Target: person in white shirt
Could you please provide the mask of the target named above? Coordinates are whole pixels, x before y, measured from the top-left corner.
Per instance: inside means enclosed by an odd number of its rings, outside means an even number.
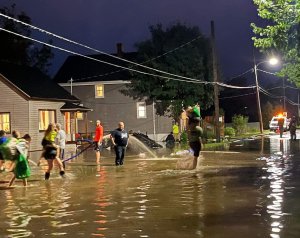
[[[61,128],[61,124],[60,123],[56,123],[57,132],[56,143],[59,147],[59,152],[58,156],[62,161],[64,160],[65,147],[66,143],[66,135],[65,131]],[[65,163],[63,162],[63,166],[65,167]]]

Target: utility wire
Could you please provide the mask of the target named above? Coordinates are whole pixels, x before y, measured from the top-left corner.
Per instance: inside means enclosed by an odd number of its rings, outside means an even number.
[[[274,95],[270,93],[261,87],[259,87],[259,91],[268,96],[274,98],[283,98],[283,96],[280,96]]]
[[[223,97],[218,98],[220,99],[220,100],[233,98],[245,96],[256,94],[256,92],[254,92],[252,93],[244,94],[231,96]]]
[[[177,47],[173,49],[155,57],[141,63],[141,65],[153,61],[162,57],[168,54],[172,53],[177,50],[184,47],[185,46],[190,44],[194,41],[198,40],[198,39],[203,36],[201,35],[196,38]],[[124,69],[120,69],[122,70],[118,70],[110,72],[103,74],[95,75],[87,77],[77,78],[78,79],[73,79],[73,83],[75,81],[80,81],[95,78],[103,77],[117,73],[124,71]],[[131,68],[135,66],[133,65],[128,67]],[[120,58],[121,60],[124,58]],[[109,55],[111,56],[110,53]]]
[[[252,74],[254,70],[255,69],[251,68],[249,69],[243,73],[240,74],[236,76],[231,77],[227,80],[232,80],[233,79],[243,77],[241,76],[248,74],[246,73],[252,72]]]
[[[156,77],[159,77],[165,79],[169,79],[177,81],[181,81],[186,82],[204,84],[213,84],[213,82],[204,81],[192,80],[186,80],[175,78],[165,77],[167,76],[156,75],[149,73],[133,69],[129,69],[129,68],[111,63],[88,56],[69,50],[53,45],[49,44],[45,42],[41,41],[22,35],[8,30],[3,28],[0,28],[0,30],[2,30],[11,34],[13,34],[26,39],[31,40],[38,43],[43,44],[50,47],[76,55],[92,60],[102,63],[110,65],[116,67],[120,68],[125,69],[139,73]]]
[[[13,34],[26,39],[31,40],[38,43],[43,44],[50,47],[69,53],[83,57],[92,60],[102,63],[110,65],[116,67],[132,71],[146,75],[148,75],[165,79],[169,80],[167,79],[178,81],[193,83],[200,84],[212,84],[210,85],[216,84],[220,86],[225,87],[239,89],[244,89],[253,88],[256,86],[249,86],[245,87],[230,85],[218,82],[214,82],[202,81],[196,79],[192,79],[186,78],[190,80],[186,80],[182,79],[168,77],[159,75],[157,75],[141,71],[126,67],[118,65],[91,57],[69,50],[41,41],[20,34],[15,32],[13,32],[3,28],[0,28],[0,30],[2,30],[11,34]]]
[[[196,80],[191,78],[178,75],[170,73],[156,69],[131,61],[112,55],[102,51],[96,49],[85,45],[74,41],[63,37],[45,30],[34,26],[14,18],[1,13],[0,12],[0,16],[4,17],[27,26],[31,28],[55,37],[73,44],[81,46],[88,49],[105,55],[122,61],[133,64],[140,67],[146,68],[146,69],[155,71],[160,73],[165,74],[176,77],[183,78],[183,79]],[[183,47],[188,44],[200,38],[200,34],[198,37],[176,48],[169,52],[172,52],[178,49]],[[164,55],[167,54],[166,52]]]
[[[263,70],[257,68],[257,72],[258,71],[268,74],[276,76],[278,76],[274,73]]]

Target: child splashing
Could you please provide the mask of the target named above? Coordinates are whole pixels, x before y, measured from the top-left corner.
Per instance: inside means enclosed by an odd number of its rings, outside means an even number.
[[[27,187],[27,179],[30,175],[30,169],[28,163],[28,155],[29,145],[31,141],[31,138],[29,134],[25,134],[21,139],[14,138],[18,140],[15,146],[16,146],[16,150],[17,150],[14,163],[12,166],[13,168],[12,172],[14,173],[10,181],[8,187],[12,186],[16,178],[18,179],[22,179],[23,181],[23,185]],[[15,137],[19,135],[18,131],[16,135],[15,133]]]

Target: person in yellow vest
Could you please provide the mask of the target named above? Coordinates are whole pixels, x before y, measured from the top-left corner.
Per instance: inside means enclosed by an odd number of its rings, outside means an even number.
[[[175,122],[172,128],[173,136],[174,134],[175,141],[179,141],[179,127],[177,122]]]

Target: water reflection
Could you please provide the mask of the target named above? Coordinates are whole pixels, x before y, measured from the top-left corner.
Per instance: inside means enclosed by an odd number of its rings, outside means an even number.
[[[263,168],[266,172],[266,176],[261,177],[269,182],[269,187],[267,196],[266,207],[266,211],[269,216],[270,232],[270,237],[275,238],[281,238],[281,232],[284,227],[285,217],[291,214],[289,214],[284,212],[284,206],[287,192],[286,188],[287,178],[292,175],[290,172],[293,166],[292,160],[294,155],[290,154],[294,152],[290,150],[291,141],[287,140],[274,138],[270,140],[270,151],[271,155],[268,157],[262,157],[261,159],[266,161],[266,166]],[[261,199],[257,206],[261,209]]]
[[[94,164],[94,151],[91,151],[90,157],[75,161],[67,166],[67,179],[63,180],[56,174],[48,181],[41,180],[42,174],[37,173],[35,181],[30,181],[30,187],[26,189],[20,186],[10,190],[0,190],[0,228],[0,237],[51,237],[56,236],[73,237],[164,237],[180,238],[197,237],[201,238],[220,237],[224,238],[239,237],[247,238],[260,237],[298,237],[300,233],[296,214],[300,214],[300,207],[298,197],[300,197],[300,168],[297,154],[299,150],[298,142],[291,143],[287,140],[266,139],[246,141],[251,150],[243,146],[243,150],[223,153],[203,153],[204,158],[198,170],[175,170],[177,158],[145,158],[127,155],[124,167],[114,167],[114,157],[103,156],[100,167]]]

